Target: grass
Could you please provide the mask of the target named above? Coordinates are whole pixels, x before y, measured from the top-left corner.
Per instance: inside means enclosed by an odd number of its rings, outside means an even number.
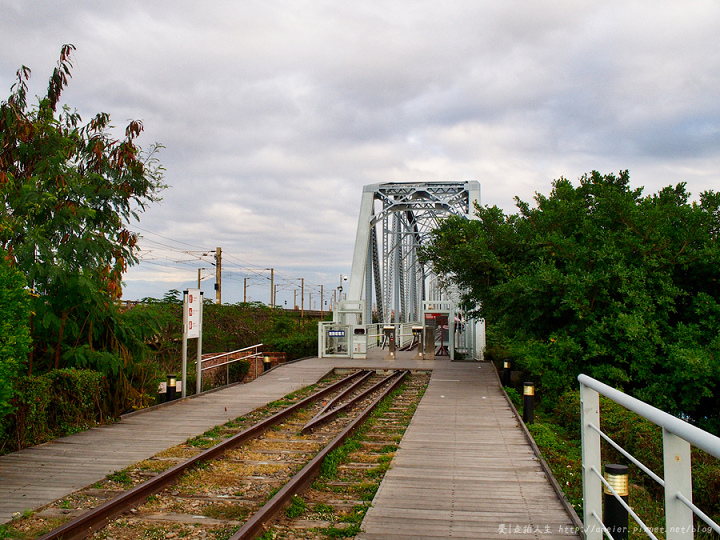
[[[130,487],[133,483],[131,478],[127,469],[119,471],[116,471],[107,475],[106,478],[109,480],[120,484],[126,488]]]
[[[286,507],[285,512],[286,516],[291,519],[294,519],[304,514],[307,510],[307,505],[304,499],[299,496],[295,495],[290,499],[290,504]]]

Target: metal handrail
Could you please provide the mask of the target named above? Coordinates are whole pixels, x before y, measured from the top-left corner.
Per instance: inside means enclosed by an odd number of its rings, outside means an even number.
[[[690,446],[694,446],[720,459],[720,438],[669,414],[581,373],[578,378],[580,384],[582,412],[581,418],[583,489],[586,540],[601,540],[603,532],[608,533],[599,515],[602,511],[601,487],[608,484],[599,472],[601,468],[600,449],[600,437],[604,439],[662,486],[665,491],[666,534],[668,540],[693,539],[693,513],[720,534],[720,526],[692,503],[692,486],[690,456]],[[599,398],[600,394],[631,411],[661,427],[663,431],[664,480],[662,479],[607,436],[600,429]],[[651,538],[655,538],[653,534],[632,510],[631,515]],[[601,527],[589,527],[590,518],[595,519]],[[610,488],[614,496],[627,508],[627,504]]]
[[[255,345],[243,348],[233,351],[216,355],[212,357],[206,358],[201,360],[201,362],[205,362],[211,360],[225,356],[252,349],[256,349],[262,346],[263,342]],[[211,366],[214,367],[216,366]]]
[[[260,357],[264,354],[257,350],[264,344],[260,343],[255,345],[239,349],[231,352],[223,353],[204,359],[200,359],[200,377],[202,377],[203,372],[206,370],[215,369],[226,365],[226,384],[229,384],[230,379],[229,366],[232,363],[247,359]],[[203,363],[219,358],[228,357],[231,355],[247,351],[254,350],[257,352],[233,359],[230,359],[221,363],[203,367]],[[257,366],[256,368],[254,376],[257,377]]]
[[[259,352],[255,353],[249,355],[240,357],[235,359],[232,359],[222,363],[213,365],[211,366],[201,367],[201,371],[215,368],[224,366],[241,360],[245,360],[251,358],[255,358],[263,356],[263,353]],[[227,355],[221,355],[226,356],[235,353],[227,353]],[[212,358],[217,358],[217,356]],[[209,358],[205,360],[210,360]]]
[[[582,374],[577,377],[580,383],[596,391],[622,406],[634,412],[687,441],[694,446],[720,459],[720,438],[650,405],[611,387],[586,375]]]

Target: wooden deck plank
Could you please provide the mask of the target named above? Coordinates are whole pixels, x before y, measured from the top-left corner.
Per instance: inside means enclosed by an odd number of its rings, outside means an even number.
[[[231,388],[157,410],[125,417],[120,423],[104,426],[0,458],[0,523],[9,520],[13,512],[34,509],[104,478],[108,473],[119,470],[276,399],[293,390],[312,383],[332,367],[419,368],[434,370],[430,385],[402,441],[400,447],[362,525],[364,532],[357,538],[365,540],[458,538],[521,539],[536,537],[526,532],[516,533],[507,528],[539,527],[545,540],[579,538],[505,400],[489,365],[473,363],[449,363],[446,358],[435,361],[409,361],[399,358],[395,361],[372,359],[365,361],[314,359],[283,367],[276,375],[264,376],[254,383]]]
[[[541,538],[579,538],[567,513],[560,502],[503,395],[489,364],[449,363],[434,371],[428,388],[365,518],[358,540],[448,538],[526,538],[535,536],[524,531],[516,535],[511,531],[516,527],[542,530]]]

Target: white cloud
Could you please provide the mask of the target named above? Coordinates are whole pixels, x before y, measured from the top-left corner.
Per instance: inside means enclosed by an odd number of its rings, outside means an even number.
[[[720,161],[720,37],[716,32],[720,6],[709,0],[681,4],[667,0],[530,2],[448,2],[224,1],[101,2],[89,0],[50,4],[36,0],[2,0],[0,86],[7,92],[20,65],[32,67],[31,94],[41,94],[63,43],[75,43],[73,78],[63,97],[86,118],[101,110],[110,113],[119,130],[129,118],[142,118],[146,129],[141,141],[166,145],[160,156],[170,188],[142,218],[143,229],[204,249],[219,247],[248,266],[270,268],[332,287],[337,274],[349,270],[362,185],[405,180],[479,180],[483,201],[512,211],[514,195],[530,201],[535,191],[548,192],[553,177],[575,178],[594,169],[609,173],[629,168],[633,185],[646,185],[646,193],[685,180],[693,193],[717,187]],[[192,283],[195,267],[177,270],[152,262],[128,273],[128,296],[162,295],[171,283]],[[258,296],[267,292],[262,276]]]

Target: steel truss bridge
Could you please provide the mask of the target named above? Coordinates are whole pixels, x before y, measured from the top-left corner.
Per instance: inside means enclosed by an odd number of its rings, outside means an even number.
[[[453,288],[443,286],[429,268],[420,262],[418,252],[427,242],[431,232],[445,218],[453,215],[474,219],[473,207],[480,202],[480,184],[475,181],[461,182],[408,182],[365,185],[362,196],[352,266],[345,300],[336,305],[333,323],[322,323],[319,328],[319,356],[363,357],[370,348],[389,345],[388,340],[398,347],[404,347],[415,341],[427,346],[416,347],[421,355],[446,354],[454,359],[456,355],[478,359],[484,347],[484,325],[482,321],[469,320],[458,306],[460,292]]]

